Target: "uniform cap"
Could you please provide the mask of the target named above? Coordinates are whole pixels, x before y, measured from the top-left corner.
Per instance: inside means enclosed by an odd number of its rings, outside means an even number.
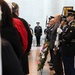
[[[72,15],[75,16],[75,11],[73,9]]]
[[[75,11],[73,10],[68,10],[67,14],[67,18],[69,16],[75,16]]]
[[[36,24],[40,24],[40,22],[36,22]]]

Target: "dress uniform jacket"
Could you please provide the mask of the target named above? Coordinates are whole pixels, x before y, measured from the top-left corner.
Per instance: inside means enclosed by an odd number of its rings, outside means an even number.
[[[62,38],[63,43],[62,41],[62,46],[63,50],[62,48],[64,54],[68,56],[74,56],[75,54],[75,21],[72,21],[68,27],[63,34],[63,40]]]
[[[34,29],[35,36],[41,36],[42,30],[41,26],[36,26]]]

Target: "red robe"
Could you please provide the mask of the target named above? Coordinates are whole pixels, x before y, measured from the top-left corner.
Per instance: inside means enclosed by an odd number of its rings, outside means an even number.
[[[18,31],[21,38],[23,48],[24,52],[27,50],[28,44],[28,35],[26,29],[23,24],[21,20],[14,18],[13,19],[14,25]]]

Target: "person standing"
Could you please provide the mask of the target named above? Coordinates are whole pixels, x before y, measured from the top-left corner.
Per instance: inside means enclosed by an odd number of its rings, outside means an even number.
[[[33,36],[33,30],[30,26],[31,26],[29,23],[29,26],[32,36]]]
[[[2,14],[1,27],[1,36],[4,40],[5,38],[9,43],[10,41],[11,46],[12,44],[13,49],[17,56],[20,61],[21,58],[23,53],[23,49],[21,43],[20,37],[17,30],[13,25],[14,25],[13,22],[12,16],[10,8],[6,2],[4,1],[0,1]],[[6,16],[6,14],[7,14],[7,15]]]
[[[25,75],[29,74],[29,66],[28,59],[28,55],[30,51],[32,42],[32,35],[30,31],[30,29],[28,25],[27,21],[22,18],[19,17],[19,7],[17,3],[13,2],[12,3],[12,12],[13,18],[20,20],[23,24],[24,25],[21,24],[24,29],[26,29],[27,33],[28,41],[28,46],[21,59],[22,68],[24,72]],[[26,40],[25,37],[24,40]]]
[[[52,49],[53,50],[53,58],[52,59],[53,59],[53,65],[55,70],[55,74],[54,75],[63,75],[63,68],[62,68],[61,54],[60,54],[59,50],[56,51],[56,45],[55,45],[56,37],[57,37],[57,28],[59,27],[60,24],[60,21],[61,21],[61,15],[60,14],[58,14],[54,17],[54,22],[55,22],[55,24],[54,26],[51,33],[51,37],[50,37],[50,49]],[[55,51],[56,51],[56,52]]]
[[[39,26],[40,22],[36,22],[37,26],[35,26],[34,30],[34,34],[35,34],[37,46],[40,46],[40,40],[42,33],[42,28],[43,27]]]
[[[64,63],[65,75],[75,75],[75,62],[74,64],[75,58],[75,11],[71,10],[69,10],[67,15],[68,27],[64,32],[63,34],[62,41],[62,51],[64,56],[63,61]]]
[[[19,7],[17,3],[13,2],[12,3],[12,12],[13,18],[20,19],[18,20],[22,21],[23,25],[24,25],[24,29],[26,29],[28,36],[28,47],[26,51],[29,52],[30,52],[32,41],[32,35],[28,24],[26,20],[20,17],[19,16]]]
[[[51,33],[53,29],[55,22],[54,23],[54,18],[53,18],[51,19],[50,19],[48,28],[47,33],[47,39],[48,37],[47,41],[50,42]],[[53,51],[50,47],[50,61],[48,61],[49,65],[53,66]],[[53,69],[54,69],[54,68],[53,67]]]

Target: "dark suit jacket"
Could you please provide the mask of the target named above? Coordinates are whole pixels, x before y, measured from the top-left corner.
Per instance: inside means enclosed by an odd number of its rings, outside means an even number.
[[[50,48],[53,49],[54,47],[54,43],[56,39],[57,28],[59,27],[59,23],[56,23],[53,28],[51,33],[50,42]]]

